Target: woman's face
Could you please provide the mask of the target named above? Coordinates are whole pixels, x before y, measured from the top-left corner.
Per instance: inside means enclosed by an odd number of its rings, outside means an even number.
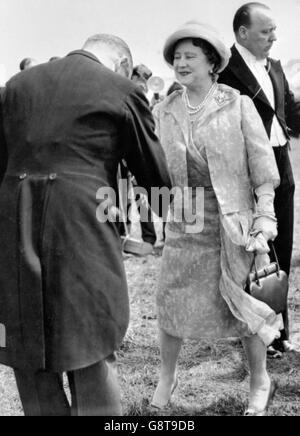
[[[196,47],[193,43],[191,39],[187,39],[179,42],[175,47],[174,54],[174,61],[173,65],[176,77],[179,82],[183,85],[187,87],[193,87],[206,81],[211,77],[210,73],[213,67],[208,61],[206,56],[200,47]]]

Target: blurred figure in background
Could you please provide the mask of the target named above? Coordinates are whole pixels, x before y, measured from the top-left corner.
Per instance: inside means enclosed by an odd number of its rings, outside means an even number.
[[[152,76],[152,72],[148,67],[143,64],[138,64],[140,65],[135,66],[133,70],[132,77],[132,81],[142,89],[145,94],[149,93],[148,92],[148,87],[147,83],[151,76]]]
[[[154,108],[157,104],[158,104],[164,100],[164,95],[160,93],[164,90],[165,84],[164,80],[161,77],[157,76],[153,76],[149,81],[149,87],[153,94],[150,105],[152,112]]]
[[[153,97],[152,97],[150,105],[151,109],[152,111],[156,105],[160,103],[164,100],[164,96],[158,93],[154,93]]]
[[[37,65],[38,65],[38,63],[35,59],[28,57],[22,60],[19,66],[21,72],[22,71],[23,71],[31,68]]]

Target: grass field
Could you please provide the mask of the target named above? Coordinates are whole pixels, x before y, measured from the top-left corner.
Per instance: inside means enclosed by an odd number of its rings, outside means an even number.
[[[240,415],[246,406],[249,380],[248,371],[240,341],[220,341],[213,343],[206,341],[186,343],[179,361],[179,386],[173,397],[171,405],[166,414],[176,416],[196,415],[205,416]],[[154,414],[149,405],[158,377],[159,363],[159,352],[157,344],[157,327],[155,313],[155,298],[157,274],[160,266],[160,258],[158,253],[145,259],[129,258],[126,262],[130,292],[132,312],[130,329],[120,355],[120,369],[123,391],[125,410],[127,414],[145,415]],[[300,415],[300,353],[292,353],[279,360],[269,360],[268,364],[271,375],[279,382],[280,388],[273,407],[270,411],[270,415]],[[298,345],[300,351],[300,282],[300,188],[296,193],[296,221],[295,244],[289,306],[290,306],[291,329],[293,339]],[[300,141],[293,141],[291,157],[297,185],[300,186]]]
[[[179,362],[179,385],[173,397],[171,405],[164,414],[170,416],[240,416],[246,406],[249,377],[243,351],[239,340],[211,342],[207,341],[185,343]],[[154,255],[143,258],[128,257],[125,261],[130,292],[131,310],[131,321],[129,330],[119,355],[119,369],[124,411],[126,415],[155,415],[148,405],[158,379],[159,355],[155,309],[156,282],[161,260],[161,252],[158,248]],[[293,268],[291,279],[290,308],[292,336],[294,341],[298,343],[299,351],[288,355],[279,360],[269,360],[268,364],[271,375],[279,382],[280,388],[270,412],[271,416],[300,416],[300,289],[300,218],[300,188],[296,191],[296,226]],[[19,401],[13,376],[11,370],[0,366],[0,416],[23,415]],[[297,184],[300,187],[300,141],[293,142],[292,159]]]

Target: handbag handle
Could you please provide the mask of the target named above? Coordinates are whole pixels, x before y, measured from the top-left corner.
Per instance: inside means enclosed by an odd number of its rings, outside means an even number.
[[[277,254],[275,249],[274,244],[271,240],[269,243],[269,244],[273,252],[275,259],[277,267],[277,276],[280,277],[280,267]],[[255,250],[254,254],[254,258],[253,263],[251,269],[254,267],[255,273],[255,280],[258,285],[260,285],[260,280],[258,274],[257,266],[256,263],[257,253]],[[268,274],[267,269],[266,271],[265,269],[266,277]]]

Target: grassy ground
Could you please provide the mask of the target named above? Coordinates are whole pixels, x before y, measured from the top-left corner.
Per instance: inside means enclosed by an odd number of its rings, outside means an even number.
[[[207,341],[185,343],[179,362],[179,385],[173,397],[171,405],[164,413],[169,416],[236,416],[241,415],[246,405],[249,377],[243,351],[239,340],[211,342]],[[130,291],[131,309],[131,322],[129,330],[119,355],[120,379],[122,390],[124,412],[128,415],[155,415],[148,405],[157,382],[159,366],[159,352],[157,340],[157,328],[155,312],[155,298],[157,274],[160,268],[161,252],[158,248],[154,255],[143,258],[128,257],[125,261]],[[270,360],[268,364],[271,375],[279,382],[280,388],[270,412],[272,416],[300,416],[300,289],[300,218],[300,188],[296,193],[296,229],[290,301],[292,337],[299,344],[299,351],[286,356],[280,360]],[[11,370],[0,366],[0,416],[23,415]],[[292,159],[297,183],[300,187],[300,141],[293,144]]]
[[[192,415],[240,415],[246,406],[249,380],[247,367],[240,341],[219,341],[215,343],[203,341],[197,343],[187,342],[179,359],[179,386],[173,397],[171,407],[166,411],[167,415],[179,416]],[[156,279],[160,264],[159,251],[155,256],[151,256],[146,259],[128,258],[126,262],[130,291],[132,312],[130,329],[120,354],[120,366],[125,410],[127,414],[145,415],[154,414],[149,405],[158,377],[159,363],[159,352],[157,344],[157,328],[155,316],[155,303]],[[278,380],[280,388],[273,407],[270,411],[270,415],[300,415],[300,353],[293,353],[280,360],[270,360],[268,364],[271,375]],[[291,278],[290,307],[291,328],[293,340],[297,343],[300,351],[300,279],[300,188],[296,193],[296,228],[293,267]],[[293,143],[292,158],[297,185],[300,186],[300,141]]]

